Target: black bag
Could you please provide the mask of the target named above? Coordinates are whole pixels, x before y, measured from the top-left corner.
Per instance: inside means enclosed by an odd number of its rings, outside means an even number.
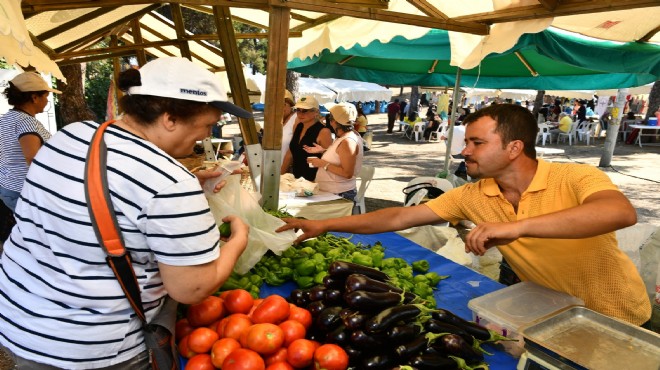
[[[160,312],[147,324],[141,299],[140,290],[132,265],[130,255],[126,251],[122,234],[117,222],[108,188],[106,162],[107,148],[103,139],[103,131],[115,121],[108,121],[100,126],[95,133],[91,141],[87,157],[85,172],[85,194],[92,225],[100,245],[107,255],[106,261],[116,277],[125,295],[136,314],[142,320],[143,335],[149,355],[149,361],[153,370],[179,370],[178,356],[174,342],[174,331],[176,316],[177,302],[166,296]]]
[[[10,234],[13,227],[16,223],[15,219],[11,210],[0,200],[0,241],[2,242],[6,241]],[[0,247],[0,251],[2,250]]]
[[[425,188],[428,193],[424,196],[429,199],[434,199],[445,193],[444,191],[434,186],[430,183],[425,182],[421,183],[410,185],[402,189],[402,193],[406,194],[405,198],[404,205],[408,203],[413,197],[417,192]]]

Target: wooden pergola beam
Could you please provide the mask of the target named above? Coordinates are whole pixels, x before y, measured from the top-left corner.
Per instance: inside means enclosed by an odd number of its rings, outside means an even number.
[[[103,8],[100,8],[64,23],[59,26],[53,28],[37,36],[41,39],[39,40],[45,41],[49,39],[67,31],[82,24],[95,19],[104,15],[118,8],[119,7],[107,7]]]
[[[451,18],[455,21],[460,22],[474,22],[490,24],[525,20],[563,16],[615,11],[648,7],[654,7],[658,6],[658,0],[608,0],[590,1],[566,0],[557,4],[554,10],[550,10],[541,5],[526,6],[468,15]]]
[[[177,37],[177,40],[179,40],[179,49],[182,57],[186,58],[190,60],[192,58],[189,45],[187,40],[185,40],[186,33],[181,6],[181,5],[177,3],[170,3],[170,7],[176,33]]]
[[[434,6],[426,0],[409,0],[407,1],[428,16],[431,17],[439,18],[444,20],[448,20],[449,18],[448,16],[439,10]]]
[[[140,19],[136,18],[131,21],[131,34],[134,40],[136,45],[140,45],[144,43],[141,32]],[[137,51],[136,52],[138,63],[140,67],[147,63],[145,48],[140,46],[133,50]]]

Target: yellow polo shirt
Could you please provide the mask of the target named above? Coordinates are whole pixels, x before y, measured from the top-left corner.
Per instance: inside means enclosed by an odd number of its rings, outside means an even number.
[[[582,239],[546,239],[525,237],[498,248],[522,281],[528,280],[552,289],[568,293],[584,300],[586,308],[639,325],[649,320],[651,313],[651,305],[642,280],[632,261],[618,247],[615,232]],[[510,222],[564,210],[579,205],[589,196],[598,191],[618,189],[603,172],[592,166],[579,164],[551,163],[539,159],[537,171],[529,187],[522,195],[516,213],[511,203],[506,200],[493,179],[485,179],[456,188],[426,203],[440,218],[454,223],[466,219],[478,224],[484,222]]]
[[[571,123],[574,121],[568,116],[564,116],[559,122],[558,128],[563,132],[568,132],[570,129]]]

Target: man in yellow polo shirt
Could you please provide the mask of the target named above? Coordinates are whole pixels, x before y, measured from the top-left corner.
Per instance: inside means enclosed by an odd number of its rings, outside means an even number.
[[[525,108],[509,104],[498,104],[479,110],[466,118],[466,146],[463,151],[469,176],[480,180],[449,191],[437,198],[419,206],[388,208],[361,215],[315,221],[291,219],[280,230],[298,228],[304,231],[299,240],[310,238],[327,231],[340,231],[366,234],[400,230],[412,227],[449,221],[453,223],[466,219],[478,225],[466,236],[466,251],[482,256],[489,248],[497,246],[514,271],[523,281],[528,280],[553,289],[571,294],[584,300],[586,307],[637,325],[647,322],[651,316],[651,305],[642,280],[633,263],[618,247],[614,231],[636,223],[636,210],[604,173],[588,165],[544,162],[536,159],[535,144],[538,127],[533,115]]]

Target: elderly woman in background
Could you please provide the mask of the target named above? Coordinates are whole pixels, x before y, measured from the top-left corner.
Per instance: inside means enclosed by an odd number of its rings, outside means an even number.
[[[331,131],[323,123],[319,121],[319,105],[316,99],[312,96],[305,96],[299,100],[295,106],[297,124],[294,129],[290,144],[281,166],[281,173],[292,172],[295,178],[302,177],[309,181],[314,181],[318,168],[312,167],[308,164],[307,159],[310,156],[320,157],[321,153],[308,153],[304,148],[305,146],[314,147],[317,145],[324,149],[328,148],[332,142]]]
[[[354,105],[350,103],[340,103],[330,108],[330,121],[336,133],[336,139],[324,153],[321,158],[311,157],[306,160],[318,170],[315,180],[319,185],[319,190],[336,194],[346,199],[354,201],[357,194],[356,185],[356,177],[362,167],[363,153],[362,138],[355,132],[353,127],[357,116],[357,111]],[[314,149],[307,148],[310,153]]]
[[[24,72],[13,78],[4,92],[12,108],[0,118],[0,199],[13,213],[29,167],[39,148],[52,136],[36,118],[36,114],[43,112],[48,103],[48,97],[49,91],[60,95],[61,91],[50,88],[44,79],[35,72]]]

